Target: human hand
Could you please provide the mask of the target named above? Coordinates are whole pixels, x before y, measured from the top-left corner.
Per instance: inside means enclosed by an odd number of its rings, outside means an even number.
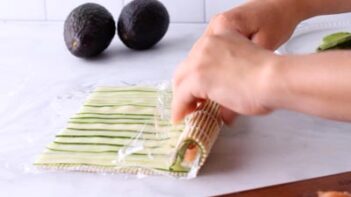
[[[174,76],[173,85],[174,96],[172,105],[173,121],[178,122],[195,109],[198,102],[208,99],[215,101],[223,107],[222,114],[225,121],[230,122],[233,117],[233,112],[248,115],[268,114],[272,109],[265,105],[264,100],[265,94],[270,91],[266,89],[269,76],[269,67],[278,58],[275,54],[256,45],[240,34],[221,27],[217,27],[215,23],[211,23],[208,29],[202,37],[195,44],[188,57],[179,67]]]
[[[233,31],[238,31],[246,37],[250,39],[255,43],[267,49],[274,50],[278,48],[282,44],[289,39],[299,22],[304,19],[303,9],[299,6],[299,1],[283,0],[251,0],[246,3],[232,9],[216,16],[213,18],[211,24],[216,23],[216,26],[223,26],[220,28],[227,28]]]

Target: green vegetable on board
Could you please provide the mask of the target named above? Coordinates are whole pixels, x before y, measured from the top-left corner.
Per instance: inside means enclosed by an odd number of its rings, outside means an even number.
[[[187,173],[189,168],[174,163],[174,156],[177,152],[176,147],[185,126],[184,124],[172,125],[169,120],[170,104],[172,92],[168,90],[161,93],[155,88],[143,87],[116,88],[110,87],[102,87],[96,89],[89,97],[79,112],[69,119],[66,127],[61,133],[57,134],[53,142],[48,145],[46,149],[35,162],[35,166],[46,167],[66,168],[67,166],[79,169],[83,167],[89,167],[95,169],[121,169],[125,167],[137,167],[172,173]]]
[[[335,33],[325,36],[323,39],[322,44],[318,47],[317,51],[323,51],[335,49],[351,49],[351,33],[347,32],[337,32],[339,33]]]

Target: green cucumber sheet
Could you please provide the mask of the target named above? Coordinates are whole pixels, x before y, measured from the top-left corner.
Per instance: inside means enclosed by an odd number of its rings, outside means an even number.
[[[192,142],[188,134],[195,128],[183,123],[176,125],[170,124],[170,106],[172,95],[170,90],[160,90],[154,87],[134,86],[130,87],[104,87],[96,88],[88,98],[79,112],[74,115],[69,119],[65,129],[58,133],[53,141],[47,145],[46,149],[37,159],[34,164],[40,168],[97,172],[161,174],[183,177],[196,174],[206,158],[212,143],[208,146],[201,144],[201,140],[195,138]],[[194,153],[188,150],[188,146],[195,144],[200,144]],[[219,130],[221,125],[220,120],[216,119],[218,123],[216,129]],[[184,160],[189,160],[190,157],[191,163],[187,161],[184,165]],[[195,155],[188,156],[189,152]]]

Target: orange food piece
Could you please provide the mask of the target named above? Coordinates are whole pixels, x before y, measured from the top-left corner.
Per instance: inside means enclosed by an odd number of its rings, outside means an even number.
[[[327,192],[318,192],[318,197],[351,197],[351,194],[346,192],[338,192],[334,191],[331,191]]]
[[[184,155],[184,160],[182,161],[188,164],[191,164],[195,159],[197,155],[198,151],[198,148],[196,144],[194,143],[190,143],[187,148]]]

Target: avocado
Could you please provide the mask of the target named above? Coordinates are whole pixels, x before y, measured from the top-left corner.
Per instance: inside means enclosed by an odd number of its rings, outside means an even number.
[[[122,10],[117,24],[118,34],[123,43],[128,47],[132,49],[139,50],[143,50],[151,48],[161,40],[168,30],[170,18],[167,10],[164,5],[160,2],[156,0],[134,0],[125,6]]]
[[[78,57],[82,57],[86,58],[95,56],[101,53],[108,47],[112,40],[116,32],[116,27],[115,22],[112,15],[107,9],[100,5],[93,3],[86,3],[75,8],[69,15],[65,21],[64,26],[64,37],[65,43],[69,51],[74,55]]]

